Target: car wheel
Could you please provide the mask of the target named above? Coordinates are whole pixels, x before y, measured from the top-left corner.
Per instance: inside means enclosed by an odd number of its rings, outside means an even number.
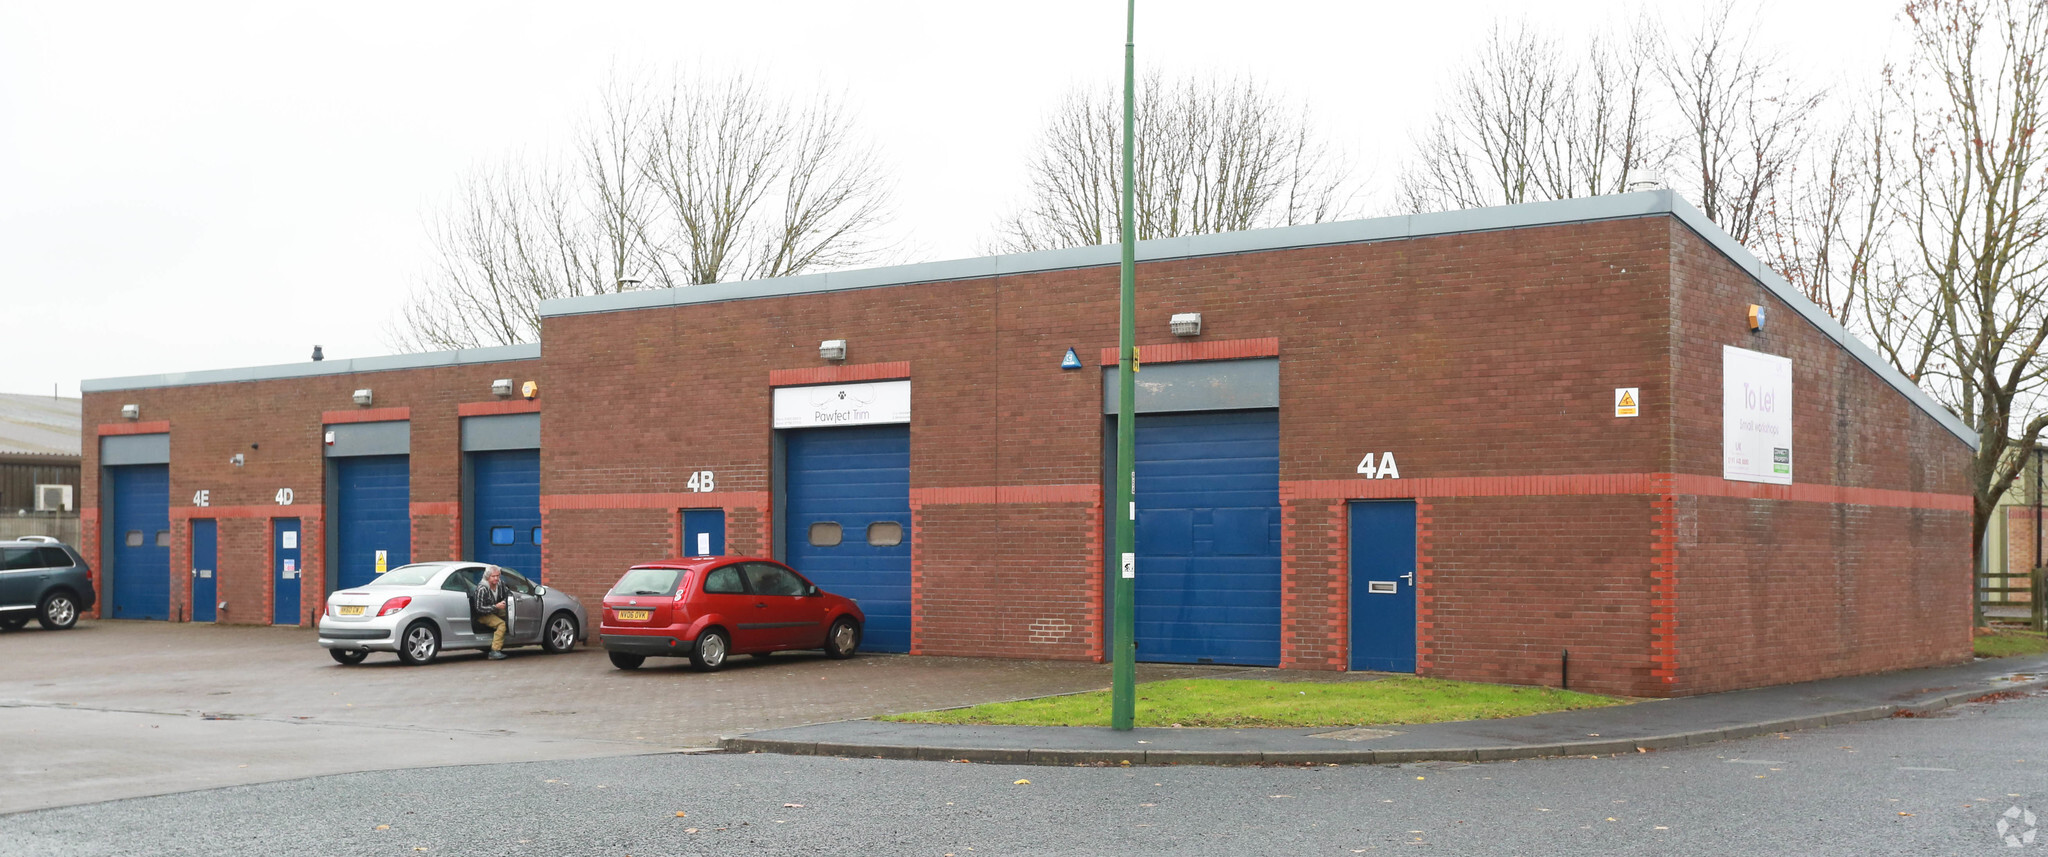
[[[698,669],[706,672],[715,671],[724,665],[729,654],[730,642],[725,632],[714,628],[704,631],[700,636],[690,656],[693,665]]]
[[[55,630],[69,629],[75,625],[78,618],[77,603],[69,592],[59,591],[46,595],[42,601],[36,618],[44,629]]]
[[[608,653],[611,663],[617,668],[623,670],[635,670],[644,664],[646,657],[642,655],[614,651]]]
[[[858,623],[850,617],[841,617],[832,626],[828,632],[824,650],[829,657],[836,659],[845,659],[854,656],[860,641],[861,635]]]
[[[398,650],[398,655],[401,661],[409,665],[421,665],[429,663],[437,657],[440,647],[440,641],[438,633],[430,623],[423,621],[410,626],[403,632]]]
[[[26,616],[0,619],[0,631],[12,631],[19,630],[27,624],[31,617]]]
[[[363,650],[328,649],[330,655],[334,661],[341,665],[348,666],[360,664],[366,659],[368,652]]]
[[[558,612],[548,621],[543,638],[543,647],[546,652],[553,654],[567,653],[575,647],[579,635],[577,624],[573,616],[566,612]]]

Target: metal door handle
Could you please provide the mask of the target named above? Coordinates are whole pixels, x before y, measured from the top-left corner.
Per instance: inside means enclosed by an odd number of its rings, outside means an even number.
[[[1410,572],[1399,575],[1403,578],[1412,586],[1414,583],[1414,572]]]
[[[756,607],[761,609],[765,609],[767,605],[763,602],[757,603]]]

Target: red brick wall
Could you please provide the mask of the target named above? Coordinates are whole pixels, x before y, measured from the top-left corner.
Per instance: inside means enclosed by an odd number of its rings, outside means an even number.
[[[1669,216],[1146,263],[1139,271],[1139,340],[1149,362],[1277,351],[1281,365],[1282,665],[1341,670],[1349,664],[1348,500],[1407,497],[1418,501],[1418,671],[1431,676],[1555,684],[1562,650],[1571,649],[1573,687],[1658,696],[1952,660],[1968,650],[1968,514],[1945,510],[1961,486],[1965,447],[1783,306],[1760,337],[1743,328],[1743,308],[1765,292]],[[1101,368],[1058,369],[1068,347],[1092,362],[1116,342],[1116,268],[1099,268],[546,319],[541,364],[517,372],[543,375],[543,562],[549,584],[594,601],[628,565],[676,552],[678,508],[725,508],[729,553],[771,552],[771,395],[776,383],[910,377],[914,652],[1089,659],[1104,651]],[[87,425],[113,421],[122,401],[173,423],[173,499],[210,486],[218,503],[261,509],[281,483],[300,487],[299,514],[318,528],[318,412],[346,406],[348,389],[375,387],[379,405],[412,409],[416,559],[459,546],[456,405],[477,399],[502,366],[88,395]],[[1728,341],[1796,359],[1798,487],[1766,490],[1720,481],[1719,345]],[[1360,457],[1393,451],[1402,479],[1365,479],[1355,471]],[[1165,329],[1173,312],[1203,312],[1205,333],[1191,346]],[[1640,387],[1644,417],[1613,417],[1614,388]],[[247,469],[226,473],[226,455],[256,439],[264,444]],[[849,340],[847,366],[818,359],[823,339]],[[690,473],[714,471],[713,493],[690,492]]]
[[[1967,476],[1968,449],[1945,429],[1677,221],[1672,220],[1674,323],[1674,472],[1707,478],[1680,481],[1670,535],[1676,546],[1676,667],[1668,692],[1683,694],[1961,661],[1970,657],[1970,519]],[[1794,498],[1788,489],[1722,481],[1722,346],[1728,344],[1793,360],[1793,488],[1830,485],[1863,490],[1846,503]],[[1765,330],[1751,333],[1746,322],[1750,303],[1768,307]],[[1645,391],[1646,408],[1659,402]]]
[[[224,623],[269,624],[273,615],[271,532],[273,518],[300,518],[302,530],[302,622],[323,609],[326,586],[323,412],[359,412],[350,397],[355,389],[372,388],[377,409],[405,409],[411,421],[410,489],[414,505],[413,560],[450,559],[459,549],[460,454],[458,404],[490,399],[490,381],[511,375],[523,380],[536,377],[538,361],[514,362],[84,394],[82,422],[85,430],[82,508],[93,511],[94,532],[79,546],[97,572],[103,572],[97,529],[100,492],[97,432],[102,425],[117,434],[136,424],[119,417],[122,404],[139,404],[144,422],[167,422],[171,448],[170,480],[172,616],[190,617],[190,519],[210,517],[219,521],[219,598],[230,605],[218,615]],[[280,507],[275,500],[279,488],[293,489],[293,505]],[[195,507],[191,499],[199,489],[211,493],[208,508]],[[229,463],[235,453],[245,456],[242,468]]]

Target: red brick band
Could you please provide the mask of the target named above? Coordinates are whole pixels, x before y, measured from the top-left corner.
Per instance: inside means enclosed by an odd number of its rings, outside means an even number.
[[[415,516],[454,516],[459,514],[460,506],[459,502],[445,501],[436,502],[411,502],[410,507],[410,515]]]
[[[1478,477],[1445,477],[1402,479],[1358,479],[1281,481],[1281,499],[1388,499],[1422,497],[1552,496],[1575,495],[1675,495],[1708,496],[1951,511],[1970,511],[1973,498],[1960,495],[1796,483],[1788,486],[1732,481],[1706,475],[1640,473],[1540,476]]]
[[[977,505],[1063,503],[1094,503],[1100,500],[1101,486],[1086,484],[1062,485],[945,487],[914,488],[909,492],[912,505]]]
[[[97,425],[96,436],[110,436],[166,433],[170,432],[170,423],[166,421],[106,424]]]
[[[1254,358],[1279,356],[1279,340],[1276,336],[1267,338],[1194,342],[1179,342],[1147,345],[1141,344],[1139,348],[1140,363],[1161,363]],[[1117,347],[1101,348],[1101,361],[1103,366],[1116,366],[1118,361]]]
[[[514,399],[506,400],[464,403],[458,404],[457,410],[458,416],[463,417],[531,413],[538,413],[542,410],[540,402],[532,400]]]
[[[912,377],[908,360],[895,362],[771,370],[770,375],[770,386],[791,386],[816,384],[845,383],[874,380],[898,380]]]
[[[392,407],[354,410],[326,411],[322,413],[322,424],[336,424],[393,421],[404,421],[410,419],[410,407]]]
[[[184,521],[199,519],[251,519],[274,518],[319,518],[322,513],[317,505],[301,506],[271,505],[214,506],[190,506],[174,507],[170,509],[170,516],[173,520]]]
[[[543,512],[570,509],[639,509],[652,508],[669,509],[692,508],[766,508],[771,496],[763,490],[750,492],[573,494],[542,495],[541,508]]]

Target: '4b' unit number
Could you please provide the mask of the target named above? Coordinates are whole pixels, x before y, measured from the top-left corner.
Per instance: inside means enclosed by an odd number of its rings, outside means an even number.
[[[709,493],[715,491],[714,471],[708,470],[692,472],[686,485],[688,491],[700,493]]]

